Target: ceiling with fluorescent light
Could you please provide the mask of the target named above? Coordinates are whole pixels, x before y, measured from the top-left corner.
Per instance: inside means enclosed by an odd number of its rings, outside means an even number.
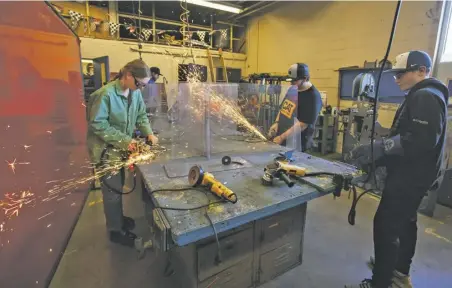
[[[217,21],[222,21],[237,22],[252,14],[254,10],[260,9],[268,4],[277,1],[209,1],[215,4],[220,4],[244,10],[239,14],[237,14],[208,7],[191,4],[187,4],[188,8],[190,11],[190,22],[197,25],[210,26],[212,19],[214,23]],[[156,18],[172,20],[173,21],[180,21],[180,16],[182,12],[181,3],[180,1],[141,1],[141,10],[144,16],[152,16],[152,2],[154,2],[156,9]],[[118,5],[120,12],[133,14],[137,14],[138,8],[138,1],[118,1]],[[235,18],[239,18],[236,21]]]

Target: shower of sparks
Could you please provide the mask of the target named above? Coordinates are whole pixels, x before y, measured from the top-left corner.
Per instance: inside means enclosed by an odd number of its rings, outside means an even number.
[[[138,154],[131,156],[128,160],[124,161],[119,160],[117,161],[108,161],[108,166],[100,170],[96,170],[96,174],[85,177],[74,178],[65,180],[56,185],[51,189],[48,192],[52,195],[61,193],[70,189],[73,189],[79,186],[99,179],[107,175],[112,175],[118,173],[122,168],[126,168],[138,163],[148,163],[152,161],[158,154],[164,151],[150,151],[150,152]],[[55,198],[55,197],[51,198],[50,200]]]
[[[28,150],[28,148],[32,147],[32,145],[23,145],[24,149],[27,150]]]
[[[220,118],[226,117],[231,121],[243,127],[253,134],[264,141],[268,139],[260,132],[258,128],[252,125],[245,117],[242,113],[240,106],[236,102],[212,89],[211,85],[206,85],[198,81],[199,77],[196,76],[197,71],[193,71],[188,77],[188,82],[190,86],[194,103],[188,107],[200,118],[203,117],[204,109],[209,109],[210,113],[211,114]]]
[[[5,199],[0,201],[0,206],[3,210],[7,218],[10,218],[14,216],[18,216],[20,211],[23,207],[33,205],[35,201],[34,193],[27,191],[22,191],[18,193],[9,193],[5,194]]]

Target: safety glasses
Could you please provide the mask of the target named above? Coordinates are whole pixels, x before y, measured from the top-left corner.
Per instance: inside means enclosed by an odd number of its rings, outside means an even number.
[[[144,88],[147,84],[141,82],[136,79],[137,78],[133,76],[135,82],[135,86],[140,89]]]
[[[406,73],[411,72],[417,71],[422,67],[416,66],[415,67],[401,71],[397,72],[394,76],[394,79],[398,80],[402,78]]]

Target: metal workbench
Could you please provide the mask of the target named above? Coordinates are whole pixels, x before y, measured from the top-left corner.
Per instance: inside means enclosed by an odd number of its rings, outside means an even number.
[[[189,140],[183,138],[188,134],[178,134],[175,127],[164,127],[160,136],[162,142],[169,150],[151,164],[143,164],[138,167],[143,182],[147,221],[151,228],[153,246],[155,250],[167,253],[169,261],[164,273],[170,275],[176,272],[182,287],[254,287],[275,277],[300,264],[302,260],[303,240],[307,202],[313,199],[329,194],[335,187],[330,176],[305,178],[306,183],[299,181],[291,189],[283,182],[276,181],[272,187],[262,186],[261,179],[266,165],[286,149],[275,144],[262,142],[246,142],[246,136],[235,135],[215,134],[211,137],[211,157],[203,157],[201,149],[188,145]],[[179,211],[160,209],[166,207],[189,208],[219,201],[212,193],[193,189],[184,191],[150,192],[157,189],[172,189],[188,187],[188,170],[195,164],[200,165],[238,195],[238,202],[212,205],[208,208],[188,211]],[[311,172],[326,171],[340,173],[357,173],[353,168],[344,164],[328,161],[295,151],[293,156],[295,165],[306,167]],[[222,165],[221,158],[225,155],[231,156],[233,160],[243,164]],[[217,244],[214,230],[206,214],[207,212],[219,236],[219,248]]]

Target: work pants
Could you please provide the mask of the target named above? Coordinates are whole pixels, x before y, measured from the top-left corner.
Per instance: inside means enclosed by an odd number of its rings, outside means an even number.
[[[125,172],[123,167],[117,174],[112,175],[108,175],[103,178],[101,182],[101,187],[103,198],[103,202],[104,210],[106,221],[106,226],[108,231],[121,231],[123,226],[123,216],[122,195],[118,193],[113,192],[111,188],[115,189],[118,192],[122,192],[125,181]]]
[[[424,186],[415,186],[406,181],[392,181],[389,178],[386,183],[384,191],[374,219],[374,242],[375,262],[372,281],[374,287],[381,288],[388,288],[391,283],[393,275],[393,271],[396,270],[404,274],[409,275],[410,267],[415,251],[417,236],[417,211],[423,197],[428,189]]]

